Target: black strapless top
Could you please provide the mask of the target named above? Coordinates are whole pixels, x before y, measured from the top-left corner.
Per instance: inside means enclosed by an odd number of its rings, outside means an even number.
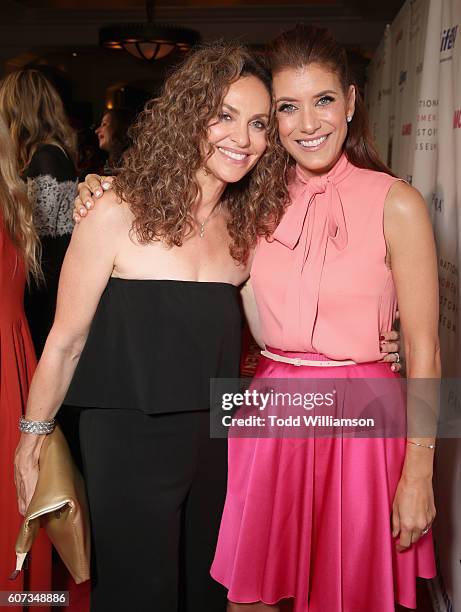
[[[65,400],[65,404],[86,407],[134,409],[149,413],[164,413],[210,409],[210,378],[238,378],[241,336],[241,313],[238,287],[224,283],[165,280],[132,280],[111,278],[101,298],[92,323],[88,337]]]

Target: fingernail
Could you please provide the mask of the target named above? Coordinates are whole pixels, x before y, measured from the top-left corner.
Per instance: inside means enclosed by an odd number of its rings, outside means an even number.
[[[91,204],[89,201],[85,203],[86,208],[89,209],[91,208]]]
[[[109,189],[111,185],[109,184],[111,183],[105,182],[103,183],[102,184],[102,188],[105,190]]]
[[[393,365],[391,365],[391,369],[392,371],[396,371],[396,367],[393,363]]]
[[[86,214],[86,210],[83,208],[81,208],[79,212],[81,216]]]
[[[382,341],[386,338],[382,335],[380,335],[379,339]]]
[[[98,197],[100,197],[102,195],[102,191],[98,189],[98,190],[95,191],[95,195]]]

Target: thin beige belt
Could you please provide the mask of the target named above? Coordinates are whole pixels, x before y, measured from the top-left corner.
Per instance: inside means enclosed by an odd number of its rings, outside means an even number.
[[[327,361],[307,360],[302,359],[298,358],[294,358],[286,357],[281,355],[275,354],[267,350],[262,350],[261,355],[270,359],[278,362],[285,363],[297,366],[305,366],[328,367],[333,367],[349,365],[356,365],[356,362],[351,360],[337,361],[331,360]]]

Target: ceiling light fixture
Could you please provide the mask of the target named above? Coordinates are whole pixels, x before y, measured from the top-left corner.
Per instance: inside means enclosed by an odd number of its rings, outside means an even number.
[[[158,24],[154,22],[153,9],[153,0],[146,0],[147,23],[134,23],[120,24],[101,28],[99,32],[99,39],[102,46],[109,49],[123,49],[135,57],[149,61],[164,58],[175,50],[185,53],[190,50],[192,46],[198,42],[200,38],[196,31],[167,24]]]

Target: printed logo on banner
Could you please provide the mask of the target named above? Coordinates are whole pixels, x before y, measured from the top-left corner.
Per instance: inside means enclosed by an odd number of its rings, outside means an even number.
[[[435,137],[437,134],[437,128],[435,127],[418,127],[416,131],[416,134],[419,138],[420,136],[427,137]]]
[[[448,289],[450,292],[454,292],[456,284],[448,282],[442,277],[439,284],[440,289],[439,310],[439,325],[452,333],[456,333],[457,329],[457,308],[452,307],[450,310],[450,305],[454,306],[455,301],[451,301],[441,294]],[[452,300],[456,300],[455,296]]]
[[[437,115],[433,113],[420,113],[418,114],[417,115],[417,122],[435,122],[437,119]]]
[[[437,144],[436,140],[437,132],[437,114],[438,100],[436,99],[426,98],[428,99],[420,99],[418,102],[417,126],[416,131],[417,142],[415,144],[415,151],[433,151],[437,149]]]
[[[439,261],[440,308],[439,321],[440,325],[449,331],[456,333],[457,327],[457,318],[458,308],[457,304],[458,294],[458,267],[451,261],[440,256]]]
[[[443,30],[441,40],[440,53],[443,54],[447,52],[452,52],[455,47],[458,29],[458,25],[456,25]],[[451,60],[453,57],[452,53],[448,56],[443,56],[440,61],[442,62]]]
[[[419,108],[431,108],[438,107],[438,103],[439,103],[438,99],[434,99],[429,98],[425,99],[420,99],[418,102]]]
[[[433,196],[432,201],[432,205],[435,211],[438,212],[442,212],[443,208],[443,197],[442,197],[437,193],[436,192]]]
[[[461,109],[458,109],[454,111],[453,122],[453,129],[457,129],[461,128]]]
[[[412,123],[407,123],[402,125],[402,136],[406,136],[411,135],[412,129]]]

